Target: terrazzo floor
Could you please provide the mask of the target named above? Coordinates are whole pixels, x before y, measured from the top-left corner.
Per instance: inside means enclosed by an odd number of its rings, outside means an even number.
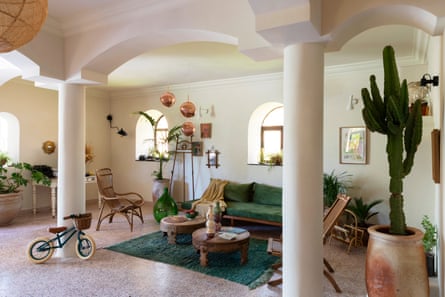
[[[152,217],[151,204],[146,202],[143,211],[145,223],[143,225],[135,218],[134,231],[130,232],[128,224],[123,217],[117,216],[112,224],[104,220],[100,231],[95,231],[98,214],[97,201],[87,201],[87,211],[94,213],[91,228],[85,231],[94,238],[97,246],[96,254],[90,259],[86,261],[81,260],[75,256],[68,258],[55,255],[47,262],[39,265],[31,263],[27,258],[26,251],[28,243],[37,237],[49,237],[48,226],[56,226],[56,219],[51,218],[50,209],[40,209],[36,216],[25,210],[8,226],[0,227],[0,297],[63,296],[125,296],[130,297],[158,296],[169,297],[188,296],[192,297],[245,296],[271,297],[282,296],[282,286],[272,287],[267,285],[251,290],[242,285],[170,265],[132,257],[103,249],[113,244],[159,230],[159,226]],[[338,295],[327,281],[323,279],[324,297],[336,296],[355,297],[366,296],[363,279],[364,249],[355,249],[348,255],[344,245],[334,243],[325,245],[325,255],[336,269],[335,278],[344,292]],[[257,237],[267,237],[271,234],[261,232]],[[346,258],[348,265],[344,265]]]

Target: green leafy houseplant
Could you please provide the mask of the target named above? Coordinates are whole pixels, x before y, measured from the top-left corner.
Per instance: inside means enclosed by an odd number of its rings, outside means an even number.
[[[347,173],[346,171],[336,174],[334,169],[330,174],[324,173],[323,176],[323,195],[324,203],[325,207],[330,207],[336,198],[339,193],[346,193],[347,189],[351,187],[351,176],[353,175]]]
[[[374,216],[378,214],[379,213],[371,210],[377,205],[383,202],[383,200],[375,200],[369,203],[364,202],[362,197],[358,197],[360,198],[353,198],[353,204],[349,204],[347,208],[353,212],[357,217],[359,227],[367,227],[368,225],[368,220]]]
[[[437,232],[436,228],[432,223],[427,215],[425,215],[422,220],[421,224],[425,231],[424,230],[424,235],[422,240],[425,252],[427,253],[431,253],[433,248],[436,246],[437,242]]]
[[[157,148],[155,152],[159,161],[159,170],[153,171],[152,175],[158,180],[163,180],[163,163],[169,160],[169,154],[165,152],[160,152]],[[161,141],[164,143],[169,144],[171,141],[176,140],[183,134],[181,130],[182,126],[178,125],[168,130],[167,136]],[[145,112],[139,111],[135,113],[144,117],[151,125],[154,131],[154,138],[156,142],[157,136],[156,127],[158,123],[154,118]],[[155,141],[155,143],[155,149],[157,146]]]
[[[377,132],[387,136],[387,142],[386,149],[389,166],[390,184],[389,182],[390,198],[390,226],[389,233],[394,234],[402,235],[406,234],[406,221],[403,206],[403,180],[410,172],[412,168],[415,154],[422,137],[422,127],[421,100],[416,100],[411,109],[409,107],[408,89],[406,80],[400,82],[396,63],[394,49],[390,46],[386,46],[383,50],[384,78],[384,92],[382,97],[378,88],[375,75],[370,75],[370,92],[367,88],[363,88],[361,93],[364,105],[362,112],[363,118],[368,129],[373,132]]]
[[[33,169],[32,165],[22,162],[20,163],[14,163],[10,165],[6,165],[0,166],[0,194],[14,193],[18,192],[21,186],[26,186],[30,180],[47,185],[48,187],[50,184],[50,179],[41,172]],[[25,172],[30,172],[30,179],[25,177]]]

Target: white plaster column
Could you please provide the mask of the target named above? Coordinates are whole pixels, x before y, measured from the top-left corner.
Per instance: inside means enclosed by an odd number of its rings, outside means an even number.
[[[57,224],[61,226],[64,225],[69,226],[73,224],[70,220],[64,221],[62,217],[75,213],[81,213],[85,212],[85,185],[84,181],[85,169],[85,87],[80,85],[68,84],[64,84],[59,87],[59,104],[58,111],[59,115],[58,132],[58,177],[57,200]],[[73,246],[75,240],[71,240],[71,244],[67,245],[62,251],[59,250],[58,255],[64,257],[76,256]]]
[[[323,164],[322,160],[323,142],[323,99],[324,77],[324,51],[323,44],[315,43],[308,43],[287,46],[284,51],[284,83],[283,87],[284,119],[283,212],[283,296],[310,297],[322,296],[323,292],[322,277],[323,266],[322,239],[322,182]]]

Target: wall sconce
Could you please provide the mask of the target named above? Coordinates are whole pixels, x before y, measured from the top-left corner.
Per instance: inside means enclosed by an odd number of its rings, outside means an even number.
[[[48,140],[43,143],[42,146],[43,151],[47,154],[51,154],[55,151],[56,147],[56,146],[55,142]]]
[[[357,105],[359,103],[359,99],[353,97],[353,95],[352,95],[348,98],[347,107],[346,105],[346,110],[353,110],[355,105]]]
[[[432,84],[434,86],[438,86],[439,84],[439,76],[432,76],[432,78],[430,74],[424,74],[421,79],[420,81],[420,85],[430,87],[429,84]]]
[[[218,162],[218,155],[221,153],[217,150],[214,150],[212,146],[212,149],[206,152],[208,161],[206,165],[207,165],[208,169],[209,168],[213,166],[215,166],[217,169],[220,165]]]
[[[199,110],[199,116],[201,119],[204,115],[208,114],[212,117],[216,116],[215,115],[214,106],[212,105],[208,108],[200,107]]]
[[[109,122],[110,128],[115,128],[117,130],[117,134],[119,134],[121,136],[126,136],[128,135],[126,131],[122,128],[119,129],[118,127],[114,126],[112,126],[112,119],[113,119],[111,114],[109,114],[106,118]]]

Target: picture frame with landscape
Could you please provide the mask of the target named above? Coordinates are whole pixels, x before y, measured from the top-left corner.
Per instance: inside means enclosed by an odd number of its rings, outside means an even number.
[[[354,127],[340,127],[340,164],[368,164],[368,154],[367,150],[368,144],[368,131],[366,127],[362,126],[358,126]]]

